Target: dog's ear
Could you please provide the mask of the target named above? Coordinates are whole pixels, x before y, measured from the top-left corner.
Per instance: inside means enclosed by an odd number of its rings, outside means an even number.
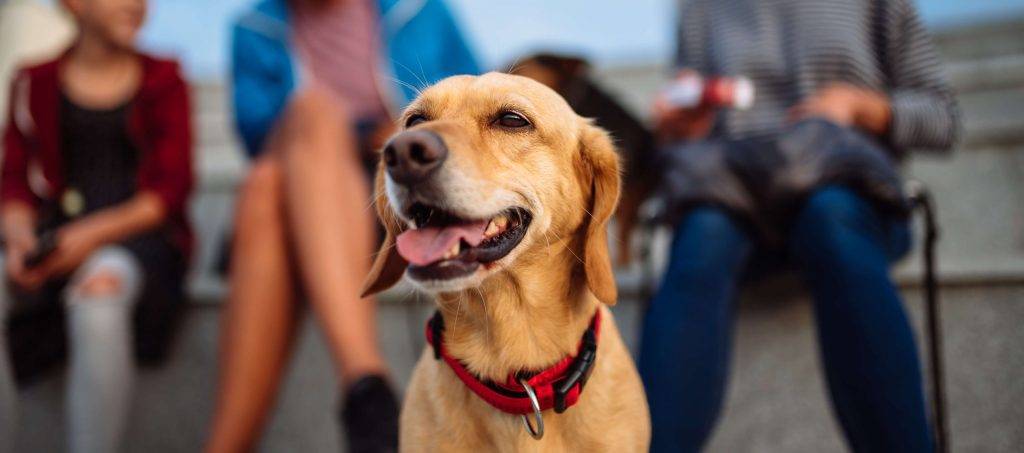
[[[398,254],[396,246],[396,236],[401,233],[401,226],[400,221],[393,212],[385,196],[378,196],[376,204],[377,213],[385,229],[385,238],[379,250],[376,254],[374,261],[363,285],[360,297],[366,297],[388,289],[400,280],[408,266],[408,262]],[[378,175],[375,193],[380,194],[384,193],[383,177]]]
[[[618,155],[608,133],[588,121],[582,127],[580,146],[585,170],[591,173],[591,196],[588,209],[589,213],[583,247],[586,282],[592,293],[601,301],[609,305],[615,305],[617,298],[617,291],[608,248],[607,225],[616,207],[620,193],[620,167]]]

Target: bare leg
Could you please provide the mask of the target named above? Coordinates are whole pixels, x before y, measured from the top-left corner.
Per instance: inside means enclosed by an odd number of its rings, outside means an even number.
[[[385,374],[386,365],[378,349],[374,299],[359,299],[360,284],[368,271],[374,246],[373,211],[367,207],[369,200],[368,182],[361,168],[356,144],[344,112],[325,95],[314,90],[307,90],[294,98],[281,131],[285,142],[280,156],[285,170],[285,197],[288,220],[304,286],[327,336],[339,376],[348,384],[366,374]]]
[[[376,344],[375,304],[358,298],[359,285],[368,270],[373,244],[372,210],[367,209],[368,184],[362,172],[346,118],[325,96],[309,91],[294,98],[270,144],[266,156],[255,164],[239,201],[228,306],[222,336],[222,365],[217,407],[208,452],[237,452],[251,449],[277,391],[294,331],[295,305],[289,248],[293,246],[304,288],[325,331],[339,376],[348,383],[366,374],[382,374],[387,370]]]
[[[231,263],[230,292],[222,324],[220,361],[221,365],[217,396],[218,400],[210,439],[206,449],[210,452],[238,452],[251,450],[263,425],[280,383],[295,331],[296,305],[287,244],[282,203],[282,174],[275,159],[263,158],[254,165],[239,198]]]

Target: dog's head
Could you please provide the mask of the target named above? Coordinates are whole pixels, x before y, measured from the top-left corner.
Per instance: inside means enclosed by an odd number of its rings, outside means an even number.
[[[488,277],[503,272],[516,272],[518,264],[533,252],[559,243],[575,256],[573,274],[584,277],[586,285],[599,300],[611,304],[616,301],[616,290],[607,248],[606,225],[615,208],[620,189],[618,157],[607,133],[576,114],[558,94],[541,84],[521,76],[493,73],[480,76],[450,77],[425,90],[402,114],[403,129],[384,147],[376,181],[377,210],[386,229],[386,237],[364,286],[364,294],[371,294],[390,287],[404,275],[421,289],[437,293],[454,292],[480,286]]]

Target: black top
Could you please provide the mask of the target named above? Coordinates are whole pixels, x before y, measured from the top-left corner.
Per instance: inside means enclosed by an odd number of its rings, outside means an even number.
[[[139,161],[139,152],[128,132],[128,113],[131,106],[131,101],[114,108],[101,110],[87,108],[77,105],[62,91],[61,95],[60,118],[61,153],[67,190],[61,197],[64,213],[71,216],[85,214],[126,201],[137,191],[137,176]],[[81,206],[69,212],[69,203]]]
[[[89,109],[77,105],[61,92],[59,106],[59,144],[67,190],[57,200],[41,205],[40,232],[52,231],[67,223],[69,219],[126,201],[138,191],[137,176],[143,148],[136,146],[128,129],[128,121],[133,105],[131,101],[112,109]],[[186,298],[183,292],[187,259],[164,226],[120,240],[117,245],[127,250],[141,265],[145,281],[143,291],[134,307],[132,318],[132,337],[135,356],[141,365],[159,364],[168,356]],[[66,355],[63,306],[60,302],[67,280],[62,278],[50,281],[37,291],[14,291],[18,307],[32,307],[15,313],[8,321],[9,351],[19,382],[28,382],[47,372]],[[77,213],[64,213],[68,198],[78,198]]]

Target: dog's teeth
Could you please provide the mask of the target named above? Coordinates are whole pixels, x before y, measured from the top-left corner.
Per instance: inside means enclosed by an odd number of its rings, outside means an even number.
[[[500,229],[492,219],[488,224],[486,229],[484,233],[484,238],[490,238],[500,233]]]
[[[451,259],[457,256],[459,253],[461,245],[461,242],[456,242],[446,253],[442,259]]]
[[[491,222],[497,227],[499,231],[503,231],[507,227],[508,223],[508,218],[504,215],[499,215],[493,218]]]

